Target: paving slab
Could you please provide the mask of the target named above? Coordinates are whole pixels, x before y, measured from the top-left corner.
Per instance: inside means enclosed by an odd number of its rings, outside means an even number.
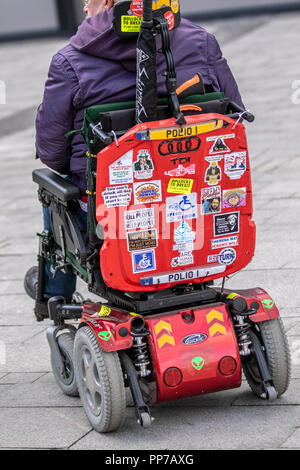
[[[300,447],[300,426],[297,427],[297,428],[286,441],[282,444],[280,448],[283,449],[299,449]]]
[[[32,383],[28,382],[19,382],[10,387],[7,393],[0,396],[0,409],[13,408],[39,408],[43,407],[47,408],[58,407],[75,407],[83,408],[79,398],[69,397],[63,394],[63,393],[58,386],[52,373],[47,373],[45,374],[38,374],[41,376],[35,379]]]
[[[281,444],[289,438],[295,427],[299,425],[300,413],[299,408],[285,406],[276,408],[270,407],[229,407],[224,410],[220,407],[199,407],[196,412],[194,407],[177,408],[175,414],[172,406],[159,407],[155,423],[151,428],[144,430],[138,430],[134,416],[130,414],[126,420],[126,425],[117,434],[105,435],[99,435],[94,430],[70,448],[76,450],[93,449],[116,450],[139,449],[163,450],[176,449],[204,449],[209,450],[224,449],[272,449],[279,448]]]
[[[91,427],[80,409],[64,407],[66,408],[43,408],[42,410],[38,408],[18,408],[0,409],[0,448],[4,448],[11,449],[15,448],[22,449],[66,449],[89,432]]]

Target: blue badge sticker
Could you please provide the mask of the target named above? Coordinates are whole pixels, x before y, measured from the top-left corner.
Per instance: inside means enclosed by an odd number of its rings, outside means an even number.
[[[133,270],[134,273],[136,274],[144,272],[151,271],[156,269],[155,257],[155,253],[153,249],[148,251],[140,252],[132,254]]]

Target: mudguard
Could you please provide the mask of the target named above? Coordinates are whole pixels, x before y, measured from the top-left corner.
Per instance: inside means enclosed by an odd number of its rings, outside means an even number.
[[[117,351],[131,348],[133,341],[130,332],[132,328],[132,322],[135,317],[140,316],[133,313],[131,314],[111,307],[107,305],[92,303],[85,303],[83,306],[83,313],[80,323],[80,327],[87,325],[93,330],[104,352],[108,352]]]
[[[263,289],[258,287],[256,288],[241,290],[234,290],[234,291],[226,289],[224,291],[224,296],[228,298],[229,295],[232,299],[236,296],[240,296],[244,298],[247,302],[248,307],[250,310],[252,302],[258,302],[259,306],[256,314],[249,316],[249,318],[252,322],[257,323],[267,321],[278,318],[280,316],[279,311],[274,301],[268,293]]]

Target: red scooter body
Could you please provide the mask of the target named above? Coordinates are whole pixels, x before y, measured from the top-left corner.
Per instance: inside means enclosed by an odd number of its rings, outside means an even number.
[[[152,378],[156,385],[150,396],[152,403],[156,403],[223,390],[236,388],[241,385],[241,363],[235,331],[226,303],[219,303],[161,313],[144,317],[146,326],[150,333],[147,338],[153,373]],[[131,332],[137,318],[141,316],[104,305],[92,303],[85,303],[80,326],[89,325],[94,332],[103,350],[107,352],[129,350],[133,344]],[[224,297],[233,299],[238,296],[245,298],[250,309],[251,302],[256,302],[260,305],[256,313],[249,318],[254,322],[268,321],[279,317],[279,312],[274,302],[262,288],[235,291],[225,290]]]

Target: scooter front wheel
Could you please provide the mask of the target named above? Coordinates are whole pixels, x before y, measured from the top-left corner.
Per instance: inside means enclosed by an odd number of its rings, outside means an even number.
[[[74,334],[70,333],[64,333],[59,336],[57,340],[58,344],[61,354],[61,358],[64,366],[62,372],[54,359],[52,354],[51,357],[52,370],[57,383],[63,392],[65,394],[69,396],[77,396],[79,395],[74,373],[73,356]]]
[[[115,431],[122,425],[125,417],[126,406],[125,389],[123,375],[118,355],[116,352],[104,352],[101,348],[97,339],[90,327],[82,327],[76,333],[74,345],[74,365],[76,380],[85,412],[93,428],[100,433],[105,433]]]
[[[290,352],[288,343],[282,320],[279,318],[270,321],[262,322],[255,324],[254,329],[249,332],[250,337],[256,336],[259,340],[264,352],[267,363],[269,367],[271,377],[278,397],[284,394],[287,390],[290,382],[291,370],[291,363]],[[264,396],[265,392],[255,357],[253,356],[251,359],[243,363],[243,369],[248,383],[254,394],[260,397]]]

